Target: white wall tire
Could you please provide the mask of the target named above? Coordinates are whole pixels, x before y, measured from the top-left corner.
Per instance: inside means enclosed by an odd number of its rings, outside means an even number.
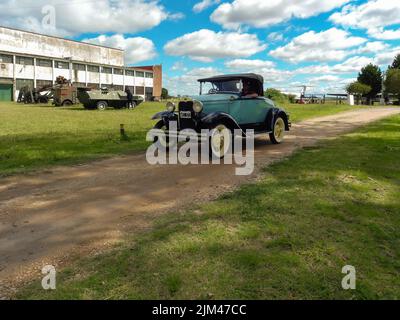
[[[228,153],[232,144],[232,132],[228,127],[223,124],[219,124],[214,127],[211,131],[209,139],[210,149],[210,157],[221,159],[225,157]]]
[[[270,133],[270,139],[273,144],[279,144],[283,142],[285,136],[285,132],[286,128],[285,122],[283,118],[279,116],[276,120],[274,124],[273,131],[274,132]]]

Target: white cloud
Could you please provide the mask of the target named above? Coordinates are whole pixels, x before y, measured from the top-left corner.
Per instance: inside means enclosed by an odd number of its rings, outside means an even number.
[[[194,95],[199,93],[199,88],[200,86],[197,80],[203,78],[214,76],[223,73],[218,70],[212,67],[206,67],[202,68],[196,68],[189,71],[179,76],[169,78],[167,76],[164,80],[164,84],[166,88],[168,88],[169,92],[174,95]]]
[[[165,52],[169,55],[176,56],[188,56],[193,60],[205,62],[211,62],[215,59],[233,57],[233,58],[248,57],[266,49],[267,46],[260,41],[256,35],[244,33],[228,32],[216,32],[207,29],[203,29],[192,33],[186,34],[167,43],[164,47]]]
[[[288,44],[278,48],[270,52],[270,56],[295,63],[306,61],[316,61],[320,62],[329,61],[339,61],[344,59],[349,53],[346,49],[365,43],[366,39],[352,36],[346,31],[335,28],[331,28],[331,29],[317,33],[314,31],[307,32],[295,38]]]
[[[185,72],[189,69],[187,69],[182,61],[178,61],[174,63],[171,68],[172,71],[185,71]]]
[[[300,18],[306,18],[317,15],[324,12],[328,12],[350,1],[351,0],[331,0],[327,1],[315,0],[282,0],[276,1],[254,0],[236,0],[231,3],[223,3],[215,10],[211,16],[211,20],[219,24],[228,29],[237,29],[244,25],[256,27],[264,27],[280,23],[289,20],[293,17]]]
[[[400,54],[400,47],[395,47],[380,53],[375,56],[374,62],[379,65],[385,67],[388,65],[391,65],[396,55]]]
[[[392,27],[400,23],[400,2],[397,0],[372,0],[358,6],[350,5],[344,7],[341,12],[334,13],[329,19],[335,23],[347,27],[367,30],[369,35],[375,38],[385,40],[396,39],[400,39],[400,29],[391,29],[387,30],[386,28],[392,26]]]
[[[149,39],[140,37],[126,38],[122,35],[116,35],[110,36],[102,35],[95,38],[88,39],[84,39],[83,42],[85,42],[102,45],[125,50],[125,62],[128,64],[134,64],[140,62],[149,60],[153,58],[157,55],[155,47],[153,42]]]
[[[323,76],[314,77],[308,80],[312,83],[329,82],[336,82],[340,80],[341,79],[337,76],[333,75],[321,75]]]
[[[226,67],[230,69],[231,69],[241,70],[246,69],[269,68],[274,67],[275,63],[271,61],[259,60],[238,59],[234,59],[236,60],[227,61],[225,64]]]
[[[273,32],[269,34],[267,38],[270,41],[274,42],[279,41],[283,41],[284,39],[284,37],[282,33],[278,32]]]
[[[374,42],[370,42],[366,43],[366,45],[361,47],[354,51],[358,54],[371,53],[377,53],[381,51],[386,50],[389,46],[388,44],[380,41],[376,41]]]
[[[325,64],[326,65],[316,65],[300,68],[295,71],[296,73],[301,74],[342,74],[359,72],[361,68],[368,64],[373,62],[373,59],[368,57],[362,56],[354,56],[341,63],[330,66]]]
[[[214,5],[218,4],[222,1],[218,0],[202,0],[202,1],[195,4],[193,8],[193,10],[195,13],[199,13]]]
[[[45,6],[51,5],[55,7],[56,11],[56,29],[51,33],[61,35],[74,35],[86,33],[104,33],[108,32],[123,33],[136,33],[141,31],[148,30],[158,25],[163,21],[170,18],[173,19],[177,15],[172,15],[160,4],[158,0],[147,1],[143,0],[121,0],[117,1],[111,0],[83,1],[65,1],[39,0],[35,1],[27,0],[19,0],[18,3],[14,0],[5,0],[0,2],[0,24],[25,29],[38,32],[51,31],[51,29],[43,28],[41,23],[43,18],[42,9]]]

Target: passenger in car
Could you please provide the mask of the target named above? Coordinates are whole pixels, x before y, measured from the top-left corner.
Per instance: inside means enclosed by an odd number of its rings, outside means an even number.
[[[250,81],[244,81],[243,83],[242,98],[246,98],[248,99],[255,98],[259,97],[258,93],[256,91],[253,87]]]

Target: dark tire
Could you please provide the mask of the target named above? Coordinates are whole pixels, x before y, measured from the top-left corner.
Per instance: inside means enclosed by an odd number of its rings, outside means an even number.
[[[62,106],[71,106],[73,104],[72,101],[68,100],[64,100],[66,101],[63,101]]]
[[[281,144],[283,141],[285,134],[285,130],[286,130],[285,126],[285,122],[284,119],[280,116],[278,116],[274,124],[273,131],[269,134],[271,142],[274,144]]]
[[[106,101],[98,101],[96,105],[97,109],[101,111],[103,111],[107,109],[108,105]]]
[[[44,104],[48,104],[49,100],[48,98],[44,97],[40,97],[39,99],[39,103]]]
[[[165,141],[160,141],[160,144],[166,148],[166,151],[169,151],[170,148],[174,146],[174,144],[169,141],[169,137],[166,137]],[[154,129],[156,129],[164,131],[168,130],[168,127],[165,125],[163,120],[160,120],[154,127]],[[154,143],[158,141],[158,137],[155,137],[154,139]]]
[[[218,123],[213,127],[211,131],[211,135],[209,138],[209,154],[210,158],[223,159],[228,153],[231,145],[233,149],[233,135],[231,130],[226,124],[222,123]]]

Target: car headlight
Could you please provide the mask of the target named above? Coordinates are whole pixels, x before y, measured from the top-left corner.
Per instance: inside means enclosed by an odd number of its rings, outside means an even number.
[[[168,102],[166,106],[168,111],[170,112],[174,112],[176,108],[175,104],[172,102]]]
[[[203,108],[203,103],[199,101],[195,100],[193,103],[193,108],[196,113],[198,113],[202,112]]]

